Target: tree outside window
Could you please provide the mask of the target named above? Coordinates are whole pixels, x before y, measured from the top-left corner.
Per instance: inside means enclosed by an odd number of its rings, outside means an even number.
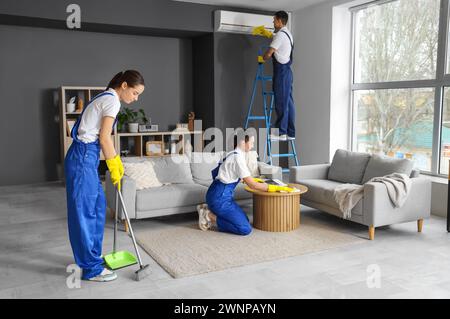
[[[440,0],[398,0],[362,9],[354,13],[355,29],[354,84],[378,84],[391,83],[388,89],[353,90],[356,134],[356,149],[363,152],[380,153],[396,157],[413,159],[417,168],[427,171],[431,171],[435,91],[435,87],[422,87],[415,85],[414,81],[435,79],[437,65]],[[412,84],[410,88],[396,88],[396,84],[407,81]]]

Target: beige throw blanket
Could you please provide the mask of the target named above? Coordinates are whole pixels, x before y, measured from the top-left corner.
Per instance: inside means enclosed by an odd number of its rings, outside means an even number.
[[[406,200],[411,187],[411,179],[405,174],[396,173],[381,177],[375,177],[367,182],[374,182],[383,183],[386,187],[390,200],[396,208],[402,207]],[[351,219],[351,211],[363,196],[364,192],[364,185],[350,184],[341,184],[334,191],[334,198],[338,204],[344,219]]]

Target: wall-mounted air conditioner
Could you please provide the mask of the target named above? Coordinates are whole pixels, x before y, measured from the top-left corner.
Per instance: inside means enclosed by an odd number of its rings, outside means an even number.
[[[254,27],[264,25],[266,29],[273,32],[274,31],[273,24],[273,15],[265,15],[246,13],[228,11],[220,10],[216,10],[215,13],[215,32],[225,32],[247,34],[251,34]],[[290,31],[290,20],[287,26]]]

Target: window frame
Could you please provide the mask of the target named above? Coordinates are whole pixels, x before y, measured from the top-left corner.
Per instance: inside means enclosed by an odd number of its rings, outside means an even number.
[[[433,129],[432,154],[431,163],[431,171],[421,171],[422,174],[444,177],[448,176],[440,173],[440,169],[442,150],[441,140],[443,107],[444,99],[444,87],[450,87],[450,73],[447,73],[447,62],[450,58],[447,45],[448,47],[449,18],[450,0],[440,0],[437,58],[436,75],[434,79],[424,80],[415,80],[384,82],[368,83],[355,83],[356,51],[356,21],[355,16],[358,11],[368,8],[368,7],[381,5],[399,0],[378,0],[350,8],[351,14],[351,80],[350,86],[351,90],[350,106],[351,118],[350,133],[351,149],[354,150],[357,144],[357,105],[354,99],[355,91],[366,90],[397,89],[409,89],[432,88],[436,89],[435,90]]]

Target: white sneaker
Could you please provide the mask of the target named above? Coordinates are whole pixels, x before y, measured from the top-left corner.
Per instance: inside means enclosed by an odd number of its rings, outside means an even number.
[[[108,269],[104,268],[102,272],[98,275],[87,280],[90,280],[88,281],[103,282],[109,282],[117,279],[117,274],[114,272]]]
[[[204,231],[207,231],[211,226],[211,221],[208,215],[209,211],[206,204],[201,204],[203,205],[197,205],[197,209],[199,216],[198,225],[199,223],[199,228]]]
[[[288,138],[286,134],[285,134],[278,136],[272,134],[269,136],[270,140],[281,141],[286,141]]]

